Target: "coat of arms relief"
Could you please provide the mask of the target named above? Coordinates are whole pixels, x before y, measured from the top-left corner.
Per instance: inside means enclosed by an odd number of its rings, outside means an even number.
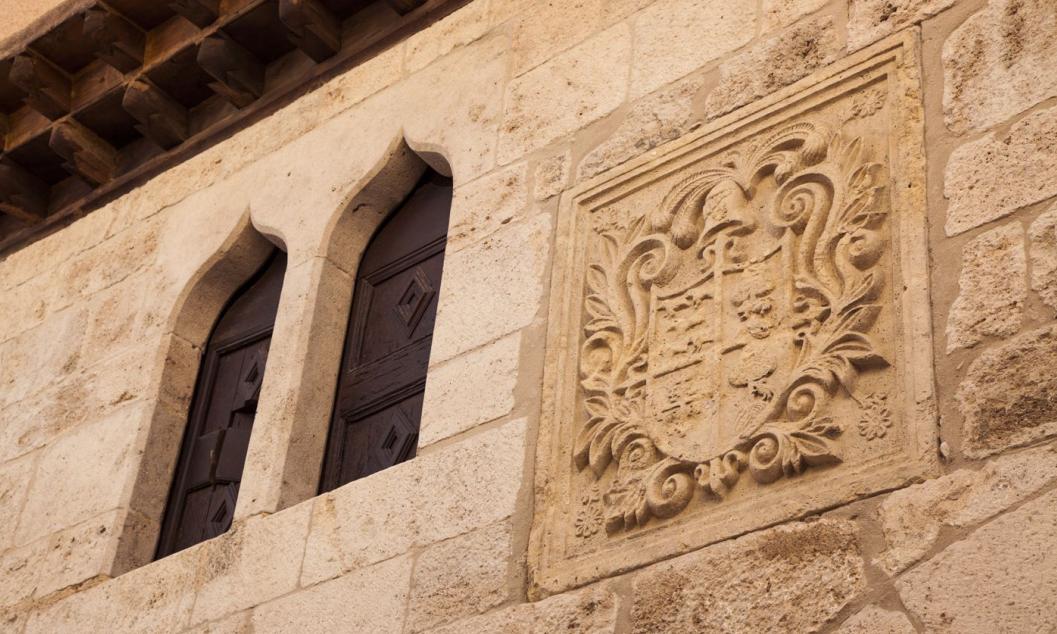
[[[631,221],[627,227],[595,235],[589,243],[580,374],[585,419],[573,446],[576,466],[600,477],[613,467],[617,473],[602,496],[606,532],[613,533],[679,514],[697,493],[720,501],[746,476],[763,485],[842,460],[841,436],[849,432],[849,411],[870,418],[877,396],[859,391],[858,377],[889,364],[871,332],[883,307],[877,302],[886,281],[882,267],[887,241],[886,166],[870,158],[863,141],[809,118],[776,129],[691,171],[671,188],[659,207]]]
[[[936,442],[925,230],[923,132],[915,37],[909,31],[865,49],[791,87],[583,184],[564,197],[558,219],[543,408],[538,447],[537,500],[530,552],[535,596],[564,589],[912,482],[936,467]]]

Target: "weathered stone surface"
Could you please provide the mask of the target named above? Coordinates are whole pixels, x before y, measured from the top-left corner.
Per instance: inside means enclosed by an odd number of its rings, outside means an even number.
[[[1057,620],[1057,551],[1052,547],[1057,538],[1057,492],[1050,493],[998,518],[903,576],[895,583],[905,606],[922,621],[927,631],[958,633],[999,632],[1037,632],[1049,630]]]
[[[695,111],[694,104],[695,97],[702,88],[703,80],[699,77],[690,77],[653,95],[645,97],[634,104],[613,134],[584,157],[578,168],[578,179],[584,179],[593,176],[643,153],[665,142],[682,136],[700,122],[701,116]]]
[[[513,25],[512,40],[513,76],[518,76],[585,39],[599,29],[607,0],[541,0],[533,3],[531,10],[522,12]]]
[[[143,222],[72,258],[63,266],[61,274],[64,284],[60,291],[66,297],[75,299],[88,296],[107,288],[129,277],[152,262],[158,247],[158,224],[153,222]]]
[[[517,421],[476,435],[435,453],[429,453],[344,486],[315,500],[311,528],[305,553],[301,585],[307,585],[402,554],[414,546],[424,546],[465,533],[509,517],[514,511],[522,480],[524,457],[525,421]]]
[[[872,605],[864,608],[843,623],[837,631],[838,634],[915,634],[915,629],[905,614],[885,609]]]
[[[954,5],[957,0],[850,0],[848,24],[848,47],[852,50],[857,50],[889,34],[933,16]]]
[[[838,521],[820,520],[812,523],[795,523],[718,544],[671,561],[655,565],[634,578],[631,615],[632,631],[643,634],[656,632],[687,633],[705,630],[726,632],[813,631],[830,619],[865,588],[865,576],[854,524]]]
[[[1039,216],[1029,227],[1029,254],[1031,273],[1031,286],[1039,295],[1043,302],[1057,310],[1057,205],[1055,205]]]
[[[983,457],[1010,447],[1040,439],[1057,433],[1057,407],[1054,396],[1057,392],[1057,373],[1052,372],[1057,363],[1057,328],[1052,326],[1027,332],[982,353],[970,366],[956,396],[964,418],[963,449],[969,457]]]
[[[199,572],[196,585],[198,589],[191,621],[192,625],[217,619],[229,613],[258,605],[296,589],[298,585],[304,545],[311,515],[311,503],[306,503],[288,509],[280,513],[250,518],[219,537],[204,543],[202,567]]]
[[[417,558],[408,612],[408,631],[421,631],[466,617],[482,614],[512,598],[513,592],[508,578],[510,563],[515,547],[512,541],[512,525],[508,522],[501,522],[426,548]]]
[[[496,419],[509,413],[514,406],[514,390],[517,384],[521,338],[520,333],[515,333],[484,347],[459,356],[430,369],[427,379],[419,441],[420,448],[468,430],[479,424]]]
[[[631,20],[635,36],[635,46],[631,72],[631,97],[642,96],[695,70],[750,41],[756,32],[756,0],[659,0],[635,15]],[[704,32],[708,36],[702,41]]]
[[[830,17],[808,20],[760,42],[720,66],[721,76],[718,86],[709,93],[705,107],[707,116],[714,117],[723,114],[803,78],[816,69],[835,60],[841,52],[840,38]]]
[[[581,632],[589,634],[611,633],[616,631],[619,600],[613,593],[597,587],[577,592],[571,592],[551,597],[542,601],[517,605],[432,630],[431,634],[462,634],[470,632],[501,632],[505,634],[539,634],[561,632]]]
[[[450,52],[455,48],[470,43],[483,35],[488,27],[487,2],[472,2],[422,31],[417,33],[408,41],[405,63],[409,72],[414,72],[427,66],[436,59]]]
[[[5,518],[0,524],[0,552],[6,550],[14,541],[18,517],[22,509],[29,491],[39,455],[27,455],[17,460],[0,464],[0,518]]]
[[[39,389],[54,382],[56,377],[60,377],[77,369],[80,359],[80,349],[85,329],[86,309],[77,307],[72,307],[51,315],[34,328],[24,332],[5,343],[4,364],[0,369],[0,402],[11,403],[22,399]]]
[[[1057,62],[1057,42],[1052,34],[1057,30],[1057,6],[1050,0],[991,0],[988,5],[961,24],[948,38],[943,48],[944,80],[944,109],[947,126],[956,133],[978,131],[1003,121],[1046,99],[1057,95],[1057,75],[1052,71]]]
[[[121,534],[126,515],[123,510],[109,512],[46,538],[47,546],[46,552],[40,564],[41,572],[35,595],[39,597],[45,597],[52,593],[85,581],[97,576],[110,575],[118,538]]]
[[[927,554],[934,546],[944,526],[961,528],[978,524],[998,514],[1057,481],[1057,446],[1050,446],[1001,457],[976,471],[960,470],[940,478],[894,492],[878,507],[887,546],[876,563],[891,576],[901,572]]]
[[[536,164],[534,175],[534,200],[542,201],[557,195],[563,191],[569,179],[572,159],[570,150],[548,158]]]
[[[1027,298],[1027,266],[1023,230],[1019,223],[1015,222],[989,231],[975,238],[964,247],[961,273],[959,279],[959,294],[952,305],[947,324],[947,352],[976,345],[988,337],[1005,337],[1017,333],[1023,321],[1024,305]]]
[[[337,579],[313,586],[254,609],[252,619],[252,632],[341,632],[369,634],[402,631],[407,602],[412,564],[409,557],[399,557],[351,572]]]
[[[952,154],[946,168],[944,194],[949,201],[945,228],[948,236],[952,236],[1007,215],[1023,207],[1057,195],[1057,106],[1031,114],[1018,122],[1003,134],[995,133],[957,148]]]
[[[506,89],[504,118],[500,134],[498,156],[500,164],[506,164],[563,136],[573,132],[609,114],[619,107],[625,98],[627,79],[627,66],[631,50],[631,35],[628,26],[622,23],[600,33],[510,82]]]
[[[88,307],[87,328],[80,352],[80,361],[83,366],[88,367],[95,363],[115,356],[130,348],[142,343],[143,314],[141,309],[148,286],[142,278],[134,277],[92,296]]]
[[[72,595],[41,609],[30,617],[26,627],[26,634],[51,634],[55,632],[137,632],[148,633],[178,631],[187,626],[194,596],[194,583],[197,569],[200,563],[201,547],[192,547],[167,558]]]
[[[489,174],[470,183],[457,187],[454,191],[450,216],[447,249],[449,255],[491,234],[523,214],[528,198],[527,164],[521,163]]]
[[[4,579],[0,586],[0,608],[13,606],[29,599],[34,595],[43,569],[42,562],[47,554],[47,539],[42,539],[28,545],[17,548],[10,549],[5,552],[0,553],[0,578]]]
[[[189,630],[185,630],[185,634],[253,634],[251,621],[252,611],[247,610],[218,620],[200,625]]]
[[[762,9],[764,31],[778,30],[795,22],[801,18],[822,8],[827,4],[827,0],[763,0]]]
[[[539,310],[546,280],[544,276],[550,256],[551,220],[548,215],[539,215],[524,222],[510,224],[480,242],[446,257],[443,284],[439,300],[437,322],[431,353],[431,363],[439,363],[529,325]]]
[[[20,545],[74,525],[117,507],[121,500],[122,483],[133,474],[134,462],[130,455],[131,443],[141,422],[142,407],[130,406],[118,410],[104,420],[78,428],[63,436],[43,451],[34,481],[18,524],[15,541]]]

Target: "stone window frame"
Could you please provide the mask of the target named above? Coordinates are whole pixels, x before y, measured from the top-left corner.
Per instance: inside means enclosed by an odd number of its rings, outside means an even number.
[[[439,147],[424,142],[416,150],[402,136],[387,149],[375,166],[350,189],[350,195],[331,213],[314,256],[290,262],[284,278],[265,376],[232,526],[250,517],[275,513],[317,497],[357,269],[363,253],[377,229],[413,189],[428,168],[451,178],[453,169]],[[152,562],[206,342],[215,321],[232,294],[259,268],[274,247],[289,254],[313,246],[295,243],[247,209],[219,248],[191,275],[172,305],[160,342],[148,398],[153,406],[132,448],[140,460],[125,488],[122,504],[129,516],[117,541],[109,567],[112,578]]]

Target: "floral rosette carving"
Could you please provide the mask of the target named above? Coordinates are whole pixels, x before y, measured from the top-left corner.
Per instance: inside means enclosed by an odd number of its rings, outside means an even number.
[[[574,443],[574,463],[600,480],[610,472],[602,499],[606,510],[605,527],[610,534],[680,514],[696,496],[718,501],[728,496],[746,473],[761,485],[799,475],[807,469],[840,463],[844,423],[831,417],[829,404],[837,397],[857,401],[856,385],[861,373],[887,364],[868,334],[879,316],[883,275],[878,266],[884,251],[887,210],[880,197],[883,166],[866,160],[863,141],[845,138],[811,122],[798,122],[768,133],[742,153],[731,152],[676,183],[659,207],[621,228],[596,236],[589,253],[579,378],[586,418]],[[748,334],[732,343],[690,338],[677,353],[691,358],[713,348],[718,356],[736,349],[739,361],[727,374],[730,388],[743,395],[737,419],[709,414],[730,431],[730,442],[700,456],[670,455],[656,430],[664,428],[650,381],[660,381],[651,336],[662,300],[678,309],[723,297],[737,325]],[[697,404],[686,398],[664,412],[695,425],[717,424]],[[780,371],[768,355],[778,341],[788,341],[788,360]],[[751,283],[757,270],[784,272],[782,284]],[[723,294],[714,290],[737,274],[744,290]],[[771,314],[781,292],[789,307],[780,321]],[[696,375],[681,369],[689,384],[710,368],[702,363]],[[759,251],[765,237],[777,246]],[[685,394],[673,387],[676,400]]]

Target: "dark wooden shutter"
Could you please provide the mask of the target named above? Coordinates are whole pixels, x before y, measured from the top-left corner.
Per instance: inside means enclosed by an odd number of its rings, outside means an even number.
[[[344,349],[342,366],[320,489],[325,491],[373,473],[413,457],[416,453],[423,395],[441,280],[452,191],[452,181],[430,172],[376,233],[361,258]]]
[[[207,344],[162,528],[157,557],[162,557],[223,533],[230,528],[264,373],[286,265],[286,255],[277,251],[254,277],[236,293],[222,313]]]

